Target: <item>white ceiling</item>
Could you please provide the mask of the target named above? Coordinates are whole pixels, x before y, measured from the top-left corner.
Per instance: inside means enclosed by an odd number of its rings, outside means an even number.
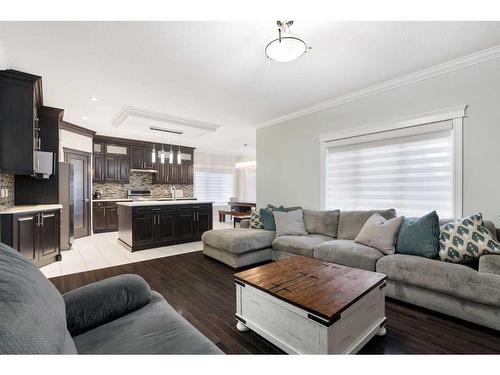
[[[206,150],[245,155],[255,153],[255,126],[327,100],[500,44],[500,22],[304,22],[296,19],[292,32],[302,35],[313,48],[312,53],[291,63],[266,63],[263,50],[266,40],[277,32],[273,22],[28,22],[0,22],[0,37],[9,67],[43,76],[45,105],[65,108],[65,120],[91,129],[103,134],[169,142],[167,137],[147,130],[146,123],[131,122],[140,129],[114,127],[111,122],[126,105],[179,118],[185,118],[221,125],[219,129],[194,138],[180,137],[180,143]],[[98,103],[90,101],[90,97],[98,97]]]

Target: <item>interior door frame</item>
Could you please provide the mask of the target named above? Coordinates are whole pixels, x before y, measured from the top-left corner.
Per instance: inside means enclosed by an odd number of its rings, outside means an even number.
[[[73,154],[81,156],[86,157],[87,161],[87,189],[86,193],[88,201],[86,205],[87,211],[87,219],[86,217],[87,225],[87,231],[86,235],[82,236],[83,237],[90,236],[92,232],[91,225],[92,205],[91,207],[92,201],[91,197],[92,181],[92,154],[84,151],[72,149],[71,148],[63,147],[64,161],[69,163],[68,154]]]

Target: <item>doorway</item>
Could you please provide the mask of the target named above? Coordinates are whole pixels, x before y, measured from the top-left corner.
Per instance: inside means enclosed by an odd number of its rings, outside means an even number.
[[[73,193],[73,205],[74,239],[91,235],[90,234],[90,224],[91,202],[90,198],[91,192],[91,154],[81,151],[64,148],[64,161],[73,164],[73,174],[74,178],[73,183],[74,188]]]

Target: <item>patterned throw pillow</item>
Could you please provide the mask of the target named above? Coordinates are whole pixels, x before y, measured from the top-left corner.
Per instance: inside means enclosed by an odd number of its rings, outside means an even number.
[[[477,214],[460,220],[446,224],[441,227],[439,257],[444,261],[456,263],[465,263],[476,259],[485,254],[500,254],[500,244],[495,240],[490,232],[483,225],[482,214]]]
[[[252,229],[264,229],[264,227],[260,214],[254,211],[251,213],[250,222],[250,226],[248,226]]]

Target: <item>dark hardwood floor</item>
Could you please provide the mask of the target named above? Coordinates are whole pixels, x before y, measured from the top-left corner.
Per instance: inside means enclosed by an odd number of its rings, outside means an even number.
[[[119,274],[132,273],[140,275],[150,284],[151,288],[161,293],[176,310],[226,353],[240,353],[274,354],[283,353],[277,347],[250,331],[241,333],[235,329],[235,289],[232,276],[235,271],[224,265],[203,256],[201,251],[184,254],[53,278],[51,280],[60,292],[65,292],[86,284]],[[500,353],[500,332],[471,324],[463,321],[388,299],[386,303],[387,335],[383,337],[375,337],[361,350],[362,354],[440,354],[444,353],[459,354]]]

